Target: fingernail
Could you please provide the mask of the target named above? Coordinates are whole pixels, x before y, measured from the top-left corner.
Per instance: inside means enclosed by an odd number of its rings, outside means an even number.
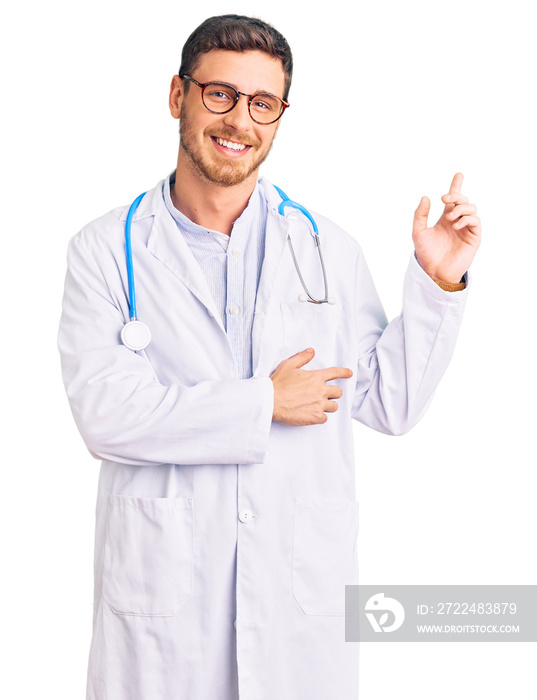
[[[306,352],[312,352],[314,351],[312,347],[308,347],[306,350]]]

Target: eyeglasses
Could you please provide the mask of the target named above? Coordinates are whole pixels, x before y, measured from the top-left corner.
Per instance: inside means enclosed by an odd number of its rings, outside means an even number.
[[[202,89],[201,95],[204,106],[209,111],[216,114],[225,114],[234,108],[242,95],[248,98],[248,111],[253,121],[262,125],[268,125],[277,121],[282,115],[285,109],[289,107],[289,103],[272,94],[260,92],[250,95],[241,92],[231,85],[219,82],[200,83],[188,75],[180,75],[179,77],[190,81]]]

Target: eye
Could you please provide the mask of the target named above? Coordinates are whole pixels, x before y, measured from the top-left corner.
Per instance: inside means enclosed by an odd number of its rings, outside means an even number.
[[[252,101],[252,106],[256,108],[256,109],[265,110],[269,110],[273,109],[273,105],[263,98],[262,98],[258,96]]]
[[[224,101],[232,99],[229,93],[222,90],[213,89],[206,91],[206,96],[210,99]]]

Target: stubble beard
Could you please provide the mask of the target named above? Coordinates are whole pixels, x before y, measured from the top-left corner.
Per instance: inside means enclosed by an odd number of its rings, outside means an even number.
[[[272,141],[266,153],[258,153],[256,157],[247,165],[234,160],[225,161],[223,157],[217,160],[210,160],[199,153],[196,147],[196,131],[190,124],[187,112],[183,103],[180,115],[180,144],[188,158],[188,162],[196,174],[206,181],[224,187],[229,187],[237,185],[243,182],[257,170],[267,157],[272,147]],[[205,130],[204,136],[217,136],[227,140],[237,141],[249,145],[253,148],[259,148],[262,144],[254,138],[242,138],[230,131],[226,131],[224,127],[218,128],[214,127]]]

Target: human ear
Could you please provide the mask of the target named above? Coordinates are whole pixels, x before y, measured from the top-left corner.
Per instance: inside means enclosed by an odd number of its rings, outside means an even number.
[[[174,75],[172,79],[170,87],[169,104],[170,112],[173,118],[180,119],[181,107],[184,96],[184,82],[178,75]]]

